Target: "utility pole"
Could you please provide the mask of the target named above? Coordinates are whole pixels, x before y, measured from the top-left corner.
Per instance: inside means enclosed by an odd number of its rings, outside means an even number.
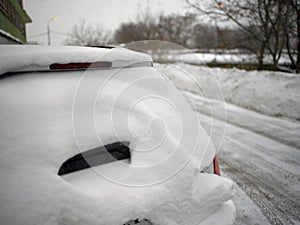
[[[47,31],[48,41],[48,45],[51,45],[51,41],[50,32],[49,22],[47,25]]]
[[[47,31],[48,41],[48,45],[51,45],[51,41],[50,28],[50,23],[54,21],[55,22],[59,19],[57,17],[53,17],[55,18],[50,18],[52,19],[48,20],[47,25]]]

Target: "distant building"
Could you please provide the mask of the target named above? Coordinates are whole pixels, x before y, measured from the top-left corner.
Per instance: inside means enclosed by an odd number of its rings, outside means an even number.
[[[26,43],[26,31],[25,24],[31,22],[31,18],[28,15],[23,8],[23,4],[22,0],[0,0],[0,44],[22,44]]]

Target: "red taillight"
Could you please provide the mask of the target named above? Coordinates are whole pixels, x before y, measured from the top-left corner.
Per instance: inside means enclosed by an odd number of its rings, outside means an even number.
[[[110,62],[95,62],[93,63],[77,63],[59,64],[53,64],[49,66],[50,70],[68,70],[85,69],[94,69],[107,68],[112,67],[112,63]]]
[[[218,160],[218,156],[216,155],[213,160],[214,174],[221,176],[219,175],[221,175],[220,172],[219,164]]]

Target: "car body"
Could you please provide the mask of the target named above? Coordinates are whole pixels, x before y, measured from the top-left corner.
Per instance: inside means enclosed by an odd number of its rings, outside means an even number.
[[[162,224],[233,224],[235,209],[231,200],[234,194],[233,183],[229,180],[213,174],[200,173],[211,165],[216,153],[209,137],[198,122],[196,113],[192,110],[179,91],[154,68],[151,57],[145,54],[121,48],[58,47],[36,46],[0,46],[0,53],[0,150],[0,213],[2,224],[91,224],[116,225],[128,222]]]

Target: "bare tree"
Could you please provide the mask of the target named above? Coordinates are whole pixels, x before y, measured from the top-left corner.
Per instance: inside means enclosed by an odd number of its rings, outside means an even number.
[[[286,2],[288,9],[289,15],[290,15],[287,21],[286,28],[286,48],[293,68],[295,68],[295,70],[298,74],[300,71],[300,4],[299,0],[287,0]],[[294,51],[292,50],[293,44],[293,40],[295,40],[296,50]]]
[[[71,31],[68,35],[68,38],[64,42],[68,45],[90,46],[104,45],[108,44],[111,40],[111,32],[103,29],[100,25],[95,24],[95,25],[88,24],[85,20],[80,20],[79,22],[72,27]]]
[[[242,46],[241,41],[249,38],[242,29],[221,27],[218,28],[218,35],[215,35],[216,28],[212,25],[203,23],[195,14],[188,13],[184,15],[176,15],[178,14],[165,15],[161,14],[157,17],[145,14],[143,16],[139,16],[136,22],[123,23],[116,31],[114,34],[114,38],[117,43],[127,43],[135,41],[148,40],[160,40],[175,43],[185,47],[192,48],[206,49],[213,48],[234,48]],[[216,36],[218,37],[218,41],[215,40]]]
[[[192,36],[194,40],[194,47],[201,49],[207,49],[206,50],[215,48],[222,49],[245,48],[245,41],[253,43],[252,39],[248,37],[247,33],[242,30],[238,28],[222,27],[218,27],[218,29],[214,26],[210,24],[204,23],[197,23],[193,28]],[[218,37],[218,41],[214,40]],[[251,44],[247,44],[248,47]]]
[[[276,67],[281,56],[285,41],[286,36],[285,34],[286,30],[285,27],[287,23],[289,14],[287,4],[286,5],[287,0],[242,0],[244,1],[236,0],[213,0],[207,6],[207,1],[201,0],[200,1],[194,0],[185,0],[189,6],[195,9],[203,14],[211,16],[215,19],[228,20],[232,21],[243,30],[254,40],[253,45],[247,45],[246,47],[257,55],[259,67],[263,65],[265,53],[268,51],[272,56],[274,67]],[[297,0],[288,0],[291,1],[299,1]]]
[[[274,67],[277,68],[279,60],[281,57],[286,41],[286,31],[287,33],[286,27],[288,23],[289,14],[289,10],[286,3],[286,0],[258,0],[258,6],[263,9],[259,11],[260,20],[261,20],[264,27],[264,33],[268,32],[269,34],[266,45],[269,54],[271,55]]]
[[[151,16],[149,11],[145,11],[147,12],[139,14],[138,15],[135,22],[130,22],[121,24],[119,28],[115,31],[114,36],[114,38],[115,42],[120,43],[128,43],[133,41],[150,40],[160,39],[159,34],[157,23],[157,19],[155,17]]]
[[[195,15],[189,14],[183,16],[174,14],[166,16],[162,14],[156,17],[150,15],[139,17],[136,22],[131,22],[122,24],[116,31],[114,37],[115,41],[119,43],[128,43],[133,41],[148,40],[160,40],[172,42],[188,47],[191,46],[192,35],[195,18]]]
[[[186,47],[192,47],[194,41],[192,35],[193,37],[193,31],[194,27],[197,23],[197,19],[195,14],[192,14],[188,13],[185,15],[178,15],[174,14],[166,16],[162,15],[160,15],[158,23],[160,35],[162,39],[168,41],[173,42]]]

